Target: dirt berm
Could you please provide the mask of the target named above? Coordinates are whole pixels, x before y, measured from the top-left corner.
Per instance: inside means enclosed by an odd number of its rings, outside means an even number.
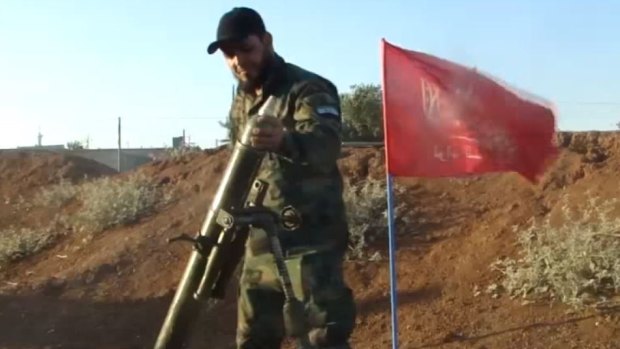
[[[500,257],[516,256],[518,251],[516,227],[525,226],[531,217],[559,216],[562,196],[568,196],[568,207],[579,207],[589,198],[620,198],[620,133],[582,133],[561,133],[558,137],[562,152],[539,184],[533,185],[514,173],[494,174],[457,179],[411,179],[398,181],[406,190],[397,197],[397,202],[409,202],[411,221],[398,226],[397,254],[400,348],[446,348],[509,349],[620,348],[620,329],[619,314],[612,309],[604,313],[574,310],[561,304],[529,303],[500,294],[494,296],[484,291],[502,276],[490,265]],[[0,347],[16,349],[45,348],[151,348],[185,264],[190,248],[187,244],[167,244],[165,239],[183,233],[192,233],[198,229],[228,160],[228,150],[210,150],[175,160],[160,161],[135,170],[156,179],[162,185],[174,187],[179,198],[156,213],[127,226],[108,229],[87,240],[79,234],[68,234],[38,253],[9,264],[0,274]],[[29,200],[39,188],[58,182],[59,176],[78,182],[82,177],[119,176],[114,171],[80,159],[50,154],[0,154],[0,229],[44,223],[55,215],[54,211],[20,210],[18,203]],[[377,248],[383,258],[377,261],[351,261],[346,263],[347,277],[358,302],[358,324],[352,340],[353,348],[391,348],[387,241],[385,237],[369,248]],[[193,348],[234,348],[235,291],[232,285],[227,301],[204,315]],[[344,149],[340,164],[347,180],[384,179],[383,148]]]

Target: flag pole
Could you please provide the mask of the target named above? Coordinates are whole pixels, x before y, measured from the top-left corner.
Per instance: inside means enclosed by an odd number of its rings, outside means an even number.
[[[393,180],[392,175],[388,173],[386,178],[387,182],[388,228],[389,239],[390,281],[391,309],[392,335],[392,349],[398,349],[398,328],[397,305],[398,304],[397,289],[396,260],[396,242],[394,216]]]
[[[386,90],[385,71],[386,67],[385,56],[385,47],[387,43],[385,39],[381,39],[381,59],[382,92],[383,114],[384,138],[385,166],[386,176],[386,183],[388,214],[387,220],[388,222],[389,257],[390,291],[391,313],[391,323],[392,349],[398,349],[398,324],[397,303],[398,305],[397,288],[396,257],[396,242],[394,217],[393,176],[390,172],[389,159],[389,139],[387,123],[386,98]]]

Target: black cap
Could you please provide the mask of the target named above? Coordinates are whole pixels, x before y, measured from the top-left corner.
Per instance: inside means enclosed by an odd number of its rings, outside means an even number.
[[[219,49],[221,43],[229,41],[240,41],[252,34],[260,35],[266,32],[265,25],[260,15],[255,10],[245,7],[236,7],[224,14],[220,20],[217,30],[216,40],[209,45],[207,49],[208,54],[212,54]]]

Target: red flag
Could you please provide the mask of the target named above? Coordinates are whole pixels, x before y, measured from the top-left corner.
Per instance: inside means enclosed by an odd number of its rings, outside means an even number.
[[[508,86],[473,69],[423,53],[403,49],[382,40],[382,68],[383,102],[386,167],[388,174],[395,176],[437,177],[510,171],[516,171],[534,183],[551,159],[558,154],[554,144],[555,120],[553,108],[549,103],[527,93]]]

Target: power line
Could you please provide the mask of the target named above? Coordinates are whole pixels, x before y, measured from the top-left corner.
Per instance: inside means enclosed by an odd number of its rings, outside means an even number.
[[[164,116],[160,117],[142,116],[135,117],[129,116],[123,116],[124,119],[135,120],[155,120],[168,119],[175,120],[184,119],[207,120],[226,120],[226,117],[211,117],[189,116]],[[93,119],[89,118],[85,120],[108,120],[112,118],[102,117],[104,118],[99,118]]]
[[[590,101],[592,102],[586,101],[564,101],[558,100],[560,101],[556,101],[556,103],[576,104],[585,105],[607,105],[620,106],[620,102],[604,101]]]
[[[160,120],[206,120],[225,121],[228,119],[224,117],[159,117],[139,117],[123,116],[123,120],[130,121],[137,121]],[[85,118],[81,119],[69,118],[61,121],[65,123],[76,122],[90,121],[88,122],[99,121],[115,121],[118,117],[99,117],[95,118]],[[0,124],[13,124],[18,122],[12,120],[0,120]],[[55,123],[58,124],[57,120]]]
[[[160,117],[158,118],[151,118],[154,119],[176,119],[174,120],[181,119],[190,119],[209,120],[224,120],[227,118],[223,117]]]

